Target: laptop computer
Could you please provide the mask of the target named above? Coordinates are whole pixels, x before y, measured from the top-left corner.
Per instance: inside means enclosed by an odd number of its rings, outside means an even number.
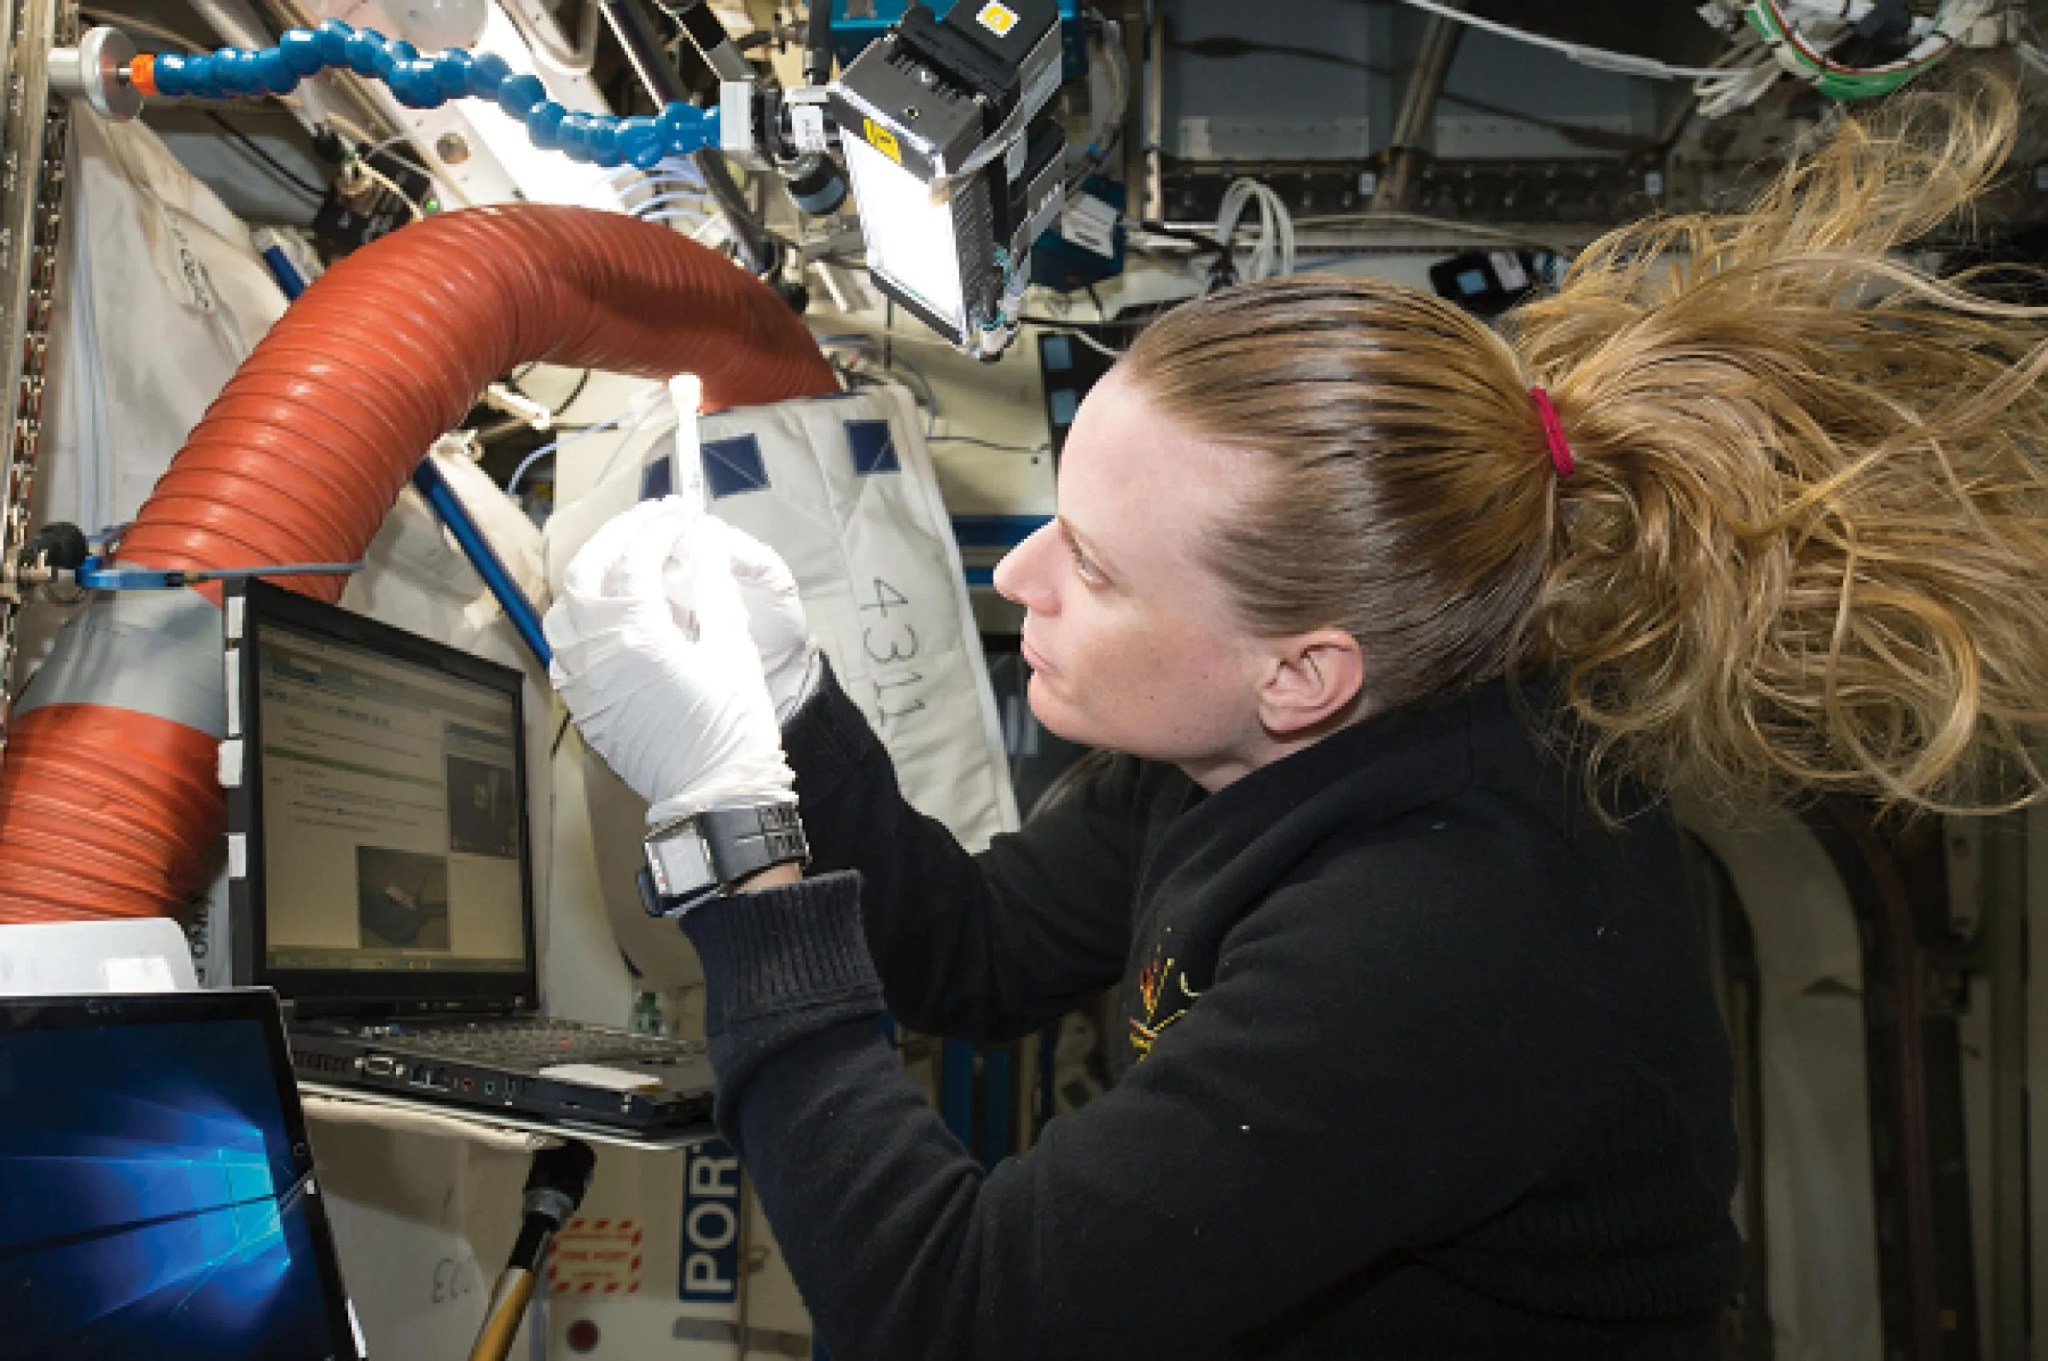
[[[235,980],[272,987],[287,1001],[294,1060],[305,1080],[640,1137],[664,1137],[710,1118],[713,1077],[703,1045],[544,1017],[539,1013],[521,673],[453,648],[258,581],[241,583],[223,600],[231,700],[222,763],[229,799],[231,943]]]
[[[265,989],[0,999],[0,1188],[0,1361],[360,1361],[364,1353],[342,1285],[284,1039],[278,999]]]

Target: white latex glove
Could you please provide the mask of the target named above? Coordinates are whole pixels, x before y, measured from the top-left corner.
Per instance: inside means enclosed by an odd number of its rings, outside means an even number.
[[[649,804],[649,826],[716,804],[788,795],[794,785],[732,565],[734,530],[678,498],[638,504],[602,527],[571,561],[543,627],[555,655],[549,674],[588,744]]]
[[[734,527],[727,526],[726,536],[731,548],[730,569],[747,612],[749,631],[755,643],[777,717],[786,721],[803,697],[818,649],[812,641],[794,575],[773,549]]]

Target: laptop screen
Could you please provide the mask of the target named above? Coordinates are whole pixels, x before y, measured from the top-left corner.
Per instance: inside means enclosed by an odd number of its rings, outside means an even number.
[[[257,940],[253,975],[312,1011],[322,1002],[409,1003],[428,1009],[531,1000],[533,974],[519,673],[350,613],[259,584],[246,594],[241,649],[246,801],[252,827],[246,878]]]
[[[81,1361],[333,1361],[360,1357],[313,1172],[312,1157],[285,1052],[277,999],[267,991],[243,991],[0,1001],[0,1188],[0,1359]]]

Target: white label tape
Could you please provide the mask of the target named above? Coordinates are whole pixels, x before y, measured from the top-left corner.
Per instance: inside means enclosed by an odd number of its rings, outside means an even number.
[[[1105,257],[1113,257],[1115,253],[1115,229],[1119,215],[1111,205],[1091,195],[1082,195],[1066,208],[1061,217],[1060,232],[1064,238],[1085,249]]]

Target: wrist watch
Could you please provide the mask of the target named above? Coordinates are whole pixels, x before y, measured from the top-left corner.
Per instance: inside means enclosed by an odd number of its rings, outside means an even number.
[[[644,842],[645,862],[637,876],[643,907],[651,917],[678,916],[714,896],[728,893],[743,881],[772,866],[789,863],[808,864],[808,845],[794,798],[768,801],[719,805],[671,819],[648,832]]]

